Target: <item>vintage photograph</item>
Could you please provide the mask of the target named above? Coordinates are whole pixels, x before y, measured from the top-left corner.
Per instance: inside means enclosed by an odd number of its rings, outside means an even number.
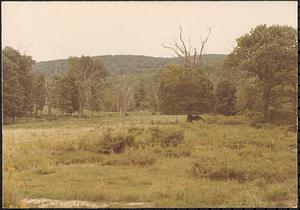
[[[1,1],[2,33],[1,73],[2,83],[2,207],[11,208],[298,208],[297,154],[297,46],[298,16],[297,1],[70,1]]]

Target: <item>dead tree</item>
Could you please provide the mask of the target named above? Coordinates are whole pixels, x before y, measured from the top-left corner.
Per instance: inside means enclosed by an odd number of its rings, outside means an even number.
[[[179,34],[179,38],[180,42],[174,42],[173,46],[162,44],[163,47],[172,51],[176,54],[175,55],[183,59],[184,61],[184,66],[187,67],[191,68],[198,67],[201,65],[202,60],[202,56],[204,52],[205,46],[208,40],[211,33],[211,27],[207,27],[208,31],[208,32],[205,38],[200,40],[202,41],[201,42],[200,49],[195,48],[194,47],[192,52],[191,48],[192,49],[191,43],[191,39],[189,39],[189,44],[188,48],[185,41],[184,41],[182,33],[183,33],[182,28],[183,27],[179,26],[180,31]]]

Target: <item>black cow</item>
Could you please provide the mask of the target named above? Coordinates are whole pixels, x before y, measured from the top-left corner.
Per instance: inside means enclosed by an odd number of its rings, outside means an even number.
[[[205,120],[201,117],[197,115],[188,115],[187,120],[187,122],[190,122],[197,121],[201,119],[203,121]]]

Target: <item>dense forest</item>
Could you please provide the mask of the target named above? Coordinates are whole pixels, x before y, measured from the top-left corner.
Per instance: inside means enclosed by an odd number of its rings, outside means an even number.
[[[168,64],[173,63],[179,64],[182,62],[182,58],[177,57],[171,58],[154,57],[138,55],[106,55],[104,56],[95,56],[91,58],[96,59],[100,59],[106,68],[109,73],[114,74],[118,74],[122,72],[127,73],[127,72],[136,73],[149,71],[154,70],[160,70]],[[60,75],[67,71],[68,65],[67,59],[61,59],[57,60],[42,61],[38,62],[33,66],[33,71],[37,73],[42,73],[48,76]],[[222,54],[208,54],[203,56],[203,62],[209,66],[218,73],[222,70],[222,66],[226,55]],[[214,69],[214,66],[219,67]]]

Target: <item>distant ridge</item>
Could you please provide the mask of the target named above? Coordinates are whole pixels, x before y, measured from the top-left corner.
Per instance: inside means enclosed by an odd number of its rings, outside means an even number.
[[[111,74],[118,74],[122,72],[124,73],[133,72],[142,72],[162,69],[166,65],[172,63],[181,63],[181,58],[178,57],[172,58],[155,57],[142,55],[105,55],[101,56],[91,56],[94,58],[100,58],[108,72]],[[55,60],[42,61],[38,62],[33,66],[33,71],[37,73],[41,73],[47,76],[63,75],[66,71],[68,66],[67,59],[59,59]],[[226,56],[225,54],[204,54],[203,57],[203,63],[209,65],[223,65],[223,62]]]

